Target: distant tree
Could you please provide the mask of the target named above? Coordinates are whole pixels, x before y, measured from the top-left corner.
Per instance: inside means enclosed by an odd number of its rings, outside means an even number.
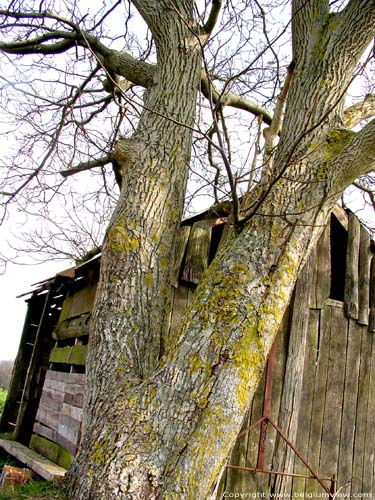
[[[13,366],[14,362],[10,360],[0,360],[0,388],[7,390],[9,386],[11,378]]]
[[[84,192],[100,201],[115,196],[105,165],[112,164],[120,192],[105,236],[96,304],[90,334],[87,389],[82,446],[66,480],[71,499],[193,499],[208,498],[237,433],[256,386],[300,270],[338,199],[349,184],[375,169],[375,130],[373,94],[345,109],[345,98],[356,76],[364,76],[365,93],[371,94],[373,82],[366,78],[373,52],[365,53],[375,34],[375,0],[292,0],[252,1],[134,0],[130,3],[116,2],[81,10],[82,2],[68,1],[57,11],[55,3],[42,0],[36,8],[27,1],[13,0],[6,9],[0,10],[3,60],[13,74],[3,77],[3,104],[12,120],[8,133],[19,140],[17,161],[8,162],[2,188],[6,209],[17,200],[21,209],[29,212],[41,192],[47,202],[65,192],[65,183],[52,175],[60,168],[65,179],[78,172],[97,169]],[[216,201],[229,194],[232,209],[224,242],[195,295],[194,301],[174,338],[166,339],[176,237],[183,210],[190,164],[206,185],[211,183]],[[289,3],[292,15],[285,25],[274,20]],[[207,150],[205,171],[199,170],[204,146]],[[195,184],[198,194],[204,186]],[[197,100],[202,106],[196,113]]]

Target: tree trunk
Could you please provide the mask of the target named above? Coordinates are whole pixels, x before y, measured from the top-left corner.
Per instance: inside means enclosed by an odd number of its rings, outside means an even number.
[[[189,500],[208,497],[230,450],[254,392],[299,272],[320,233],[342,189],[367,166],[373,166],[375,156],[374,125],[370,124],[356,137],[339,130],[332,131],[339,123],[342,99],[352,71],[370,36],[359,37],[355,49],[338,58],[335,45],[349,36],[341,24],[356,16],[348,10],[333,26],[325,8],[313,12],[322,19],[311,19],[312,13],[301,0],[294,22],[296,64],[282,132],[273,164],[272,180],[245,198],[242,215],[249,220],[240,228],[230,230],[225,242],[195,294],[194,301],[177,335],[167,345],[163,344],[164,324],[169,311],[170,268],[176,231],[180,220],[190,152],[195,103],[200,71],[200,46],[185,17],[191,15],[192,2],[182,2],[180,14],[168,8],[168,2],[134,1],[153,31],[158,51],[158,63],[153,83],[145,99],[145,109],[134,137],[129,141],[120,141],[115,155],[123,169],[123,186],[120,200],[107,233],[90,342],[88,370],[88,393],[85,404],[84,437],[81,449],[68,477],[70,499]],[[372,15],[373,2],[367,1],[360,7]],[[309,24],[323,29],[309,31]],[[308,44],[302,33],[309,33]],[[307,2],[324,6],[325,2]]]

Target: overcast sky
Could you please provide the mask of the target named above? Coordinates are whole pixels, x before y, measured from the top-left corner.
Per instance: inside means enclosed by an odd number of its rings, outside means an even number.
[[[0,360],[7,360],[14,359],[17,353],[25,317],[27,306],[25,300],[28,297],[16,298],[16,296],[33,289],[32,284],[55,275],[56,273],[69,267],[69,262],[57,261],[59,262],[47,262],[39,265],[27,266],[8,264],[6,274],[0,276],[0,308],[1,316],[0,339]]]

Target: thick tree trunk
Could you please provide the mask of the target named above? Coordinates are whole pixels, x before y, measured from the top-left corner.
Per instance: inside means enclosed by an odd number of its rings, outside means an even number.
[[[137,132],[130,141],[121,141],[115,154],[123,169],[123,187],[120,200],[107,234],[90,343],[88,383],[82,447],[68,478],[70,497],[75,499],[180,500],[207,498],[233,443],[261,373],[300,269],[323,228],[330,211],[343,188],[363,170],[363,161],[370,167],[374,162],[375,144],[372,124],[355,138],[340,131],[330,132],[339,122],[340,105],[353,68],[369,37],[361,39],[362,45],[340,59],[335,44],[347,33],[340,27],[341,17],[332,28],[325,1],[317,3],[323,7],[315,12],[322,20],[310,19],[312,11],[299,7],[293,32],[310,33],[309,45],[301,37],[282,135],[273,163],[272,182],[258,189],[265,202],[258,208],[253,192],[244,200],[244,216],[256,211],[240,231],[231,231],[203,281],[196,291],[194,301],[178,333],[168,346],[163,345],[163,329],[169,309],[170,269],[168,264],[173,258],[173,243],[180,217],[191,144],[191,130],[177,123],[193,126],[195,102],[200,70],[200,49],[186,17],[193,7],[189,2],[181,2],[185,21],[164,2],[136,2],[152,29],[158,48],[158,64]],[[325,28],[311,35],[308,24],[319,25],[320,20]],[[358,157],[351,166],[346,159],[350,151]],[[361,8],[368,9],[372,2],[366,1]]]

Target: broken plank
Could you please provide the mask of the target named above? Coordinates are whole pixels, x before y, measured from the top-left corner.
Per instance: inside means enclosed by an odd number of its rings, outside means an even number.
[[[94,304],[96,293],[97,284],[90,286],[86,287],[70,296],[64,300],[59,320],[59,322],[71,317],[78,316],[84,313],[91,312]]]
[[[69,318],[56,324],[54,328],[52,333],[52,337],[56,340],[79,337],[89,335],[91,313],[87,312],[80,315],[79,317]]]
[[[0,439],[0,447],[4,449],[8,453],[30,468],[44,479],[52,481],[58,481],[64,478],[67,471],[66,469],[58,465],[47,459],[38,453],[15,441],[11,441]]]

